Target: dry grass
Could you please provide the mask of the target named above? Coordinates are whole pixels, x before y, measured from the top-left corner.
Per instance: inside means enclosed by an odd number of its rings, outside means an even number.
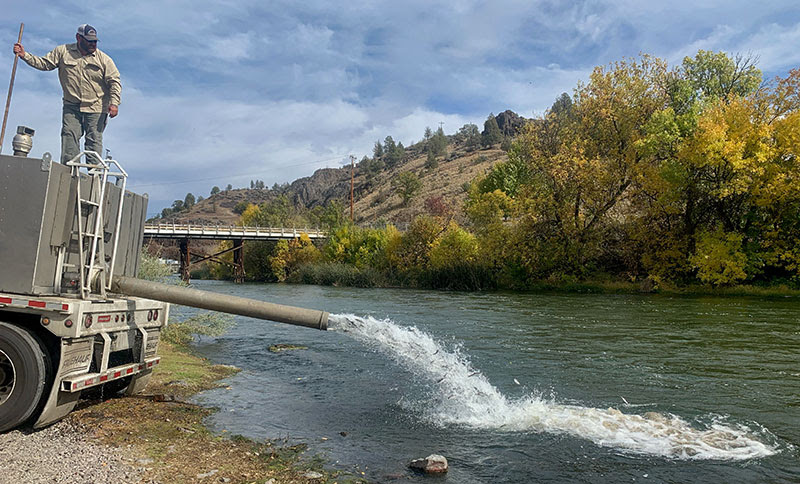
[[[438,159],[438,168],[431,170],[425,168],[426,155],[419,151],[399,167],[380,173],[370,189],[359,194],[366,181],[365,174],[356,174],[355,183],[357,193],[354,208],[356,223],[369,224],[383,221],[403,225],[409,223],[415,216],[425,213],[424,203],[427,198],[442,197],[453,210],[457,221],[464,222],[463,205],[467,195],[461,186],[472,181],[476,176],[483,175],[497,162],[507,160],[507,154],[496,146],[491,149],[484,149],[468,152],[461,146],[450,145],[446,154]],[[179,220],[205,221],[224,225],[235,224],[239,217],[232,211],[236,204],[242,201],[258,204],[271,198],[270,190],[234,189],[203,200],[188,211],[177,215]],[[423,185],[419,195],[406,207],[402,206],[400,196],[394,193],[392,182],[396,176],[405,171],[411,171],[419,177]],[[339,200],[349,206],[349,177],[346,192],[340,193]],[[203,244],[197,241],[192,244]]]
[[[441,197],[455,212],[456,220],[463,222],[464,218],[462,210],[466,194],[462,187],[465,183],[469,183],[477,176],[486,174],[494,164],[507,159],[507,154],[500,149],[478,150],[468,153],[459,150],[451,161],[451,146],[447,154],[439,162],[438,169],[428,170],[424,168],[426,156],[420,155],[394,170],[382,174],[369,193],[355,201],[354,209],[358,223],[369,223],[382,220],[400,224],[410,223],[417,215],[425,213],[424,203],[428,197]],[[392,181],[396,176],[405,171],[413,171],[419,178],[423,185],[419,195],[406,207],[402,207],[400,195],[395,194],[391,186]],[[360,177],[356,177],[357,184]]]

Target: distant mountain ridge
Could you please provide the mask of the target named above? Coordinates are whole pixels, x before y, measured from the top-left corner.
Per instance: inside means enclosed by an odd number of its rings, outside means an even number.
[[[497,161],[504,161],[507,156],[500,143],[474,148],[459,134],[447,135],[448,143],[445,153],[436,158],[436,168],[430,167],[425,140],[405,148],[405,156],[395,165],[369,177],[363,161],[356,163],[354,182],[354,219],[357,224],[366,225],[383,223],[406,224],[416,216],[427,212],[426,200],[439,199],[451,210],[457,220],[464,220],[462,207],[466,197],[465,186],[477,176],[485,174]],[[166,220],[184,223],[229,225],[236,223],[240,216],[233,209],[241,203],[258,204],[268,202],[283,194],[294,206],[309,208],[326,205],[333,201],[339,201],[345,206],[349,218],[351,166],[337,168],[323,168],[306,177],[299,178],[287,186],[261,189],[234,189],[222,191],[193,205],[190,209],[173,214]],[[421,190],[406,206],[391,184],[401,173],[411,171],[421,181]],[[494,117],[504,140],[509,141],[530,121],[507,109]]]

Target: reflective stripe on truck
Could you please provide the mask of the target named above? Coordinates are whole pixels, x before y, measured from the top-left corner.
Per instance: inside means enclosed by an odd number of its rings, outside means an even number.
[[[70,304],[49,302],[17,297],[0,296],[0,307],[11,307],[27,309],[43,309],[61,312],[67,314],[71,312]]]
[[[146,359],[143,363],[136,363],[117,367],[110,369],[104,373],[95,373],[85,374],[73,377],[67,377],[62,380],[62,390],[68,392],[74,392],[115,380],[133,375],[149,369],[160,363],[160,357]]]

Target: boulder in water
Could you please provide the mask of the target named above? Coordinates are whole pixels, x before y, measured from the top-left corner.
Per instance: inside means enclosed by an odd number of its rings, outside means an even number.
[[[448,472],[448,464],[446,459],[443,455],[432,454],[427,457],[419,459],[412,460],[409,465],[410,468],[429,474],[440,474]]]
[[[276,344],[270,346],[269,349],[270,352],[277,353],[285,351],[296,350],[305,350],[309,347],[299,345],[285,344]]]

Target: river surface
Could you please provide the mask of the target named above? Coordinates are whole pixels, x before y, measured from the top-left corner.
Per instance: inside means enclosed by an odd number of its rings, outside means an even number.
[[[451,466],[447,475],[432,482],[450,483],[607,482],[658,482],[800,483],[800,299],[779,299],[614,295],[466,293],[257,284],[236,285],[217,281],[194,281],[198,289],[330,311],[333,330],[326,332],[240,317],[223,337],[198,341],[197,351],[217,363],[236,365],[244,371],[227,381],[228,387],[203,393],[197,400],[220,409],[208,422],[215,431],[261,439],[283,439],[310,444],[309,454],[325,456],[331,466],[381,483],[430,482],[407,468],[408,461],[434,453],[446,456]],[[300,345],[308,348],[272,353],[268,347],[278,344]],[[173,307],[173,316],[189,315],[196,310]]]

